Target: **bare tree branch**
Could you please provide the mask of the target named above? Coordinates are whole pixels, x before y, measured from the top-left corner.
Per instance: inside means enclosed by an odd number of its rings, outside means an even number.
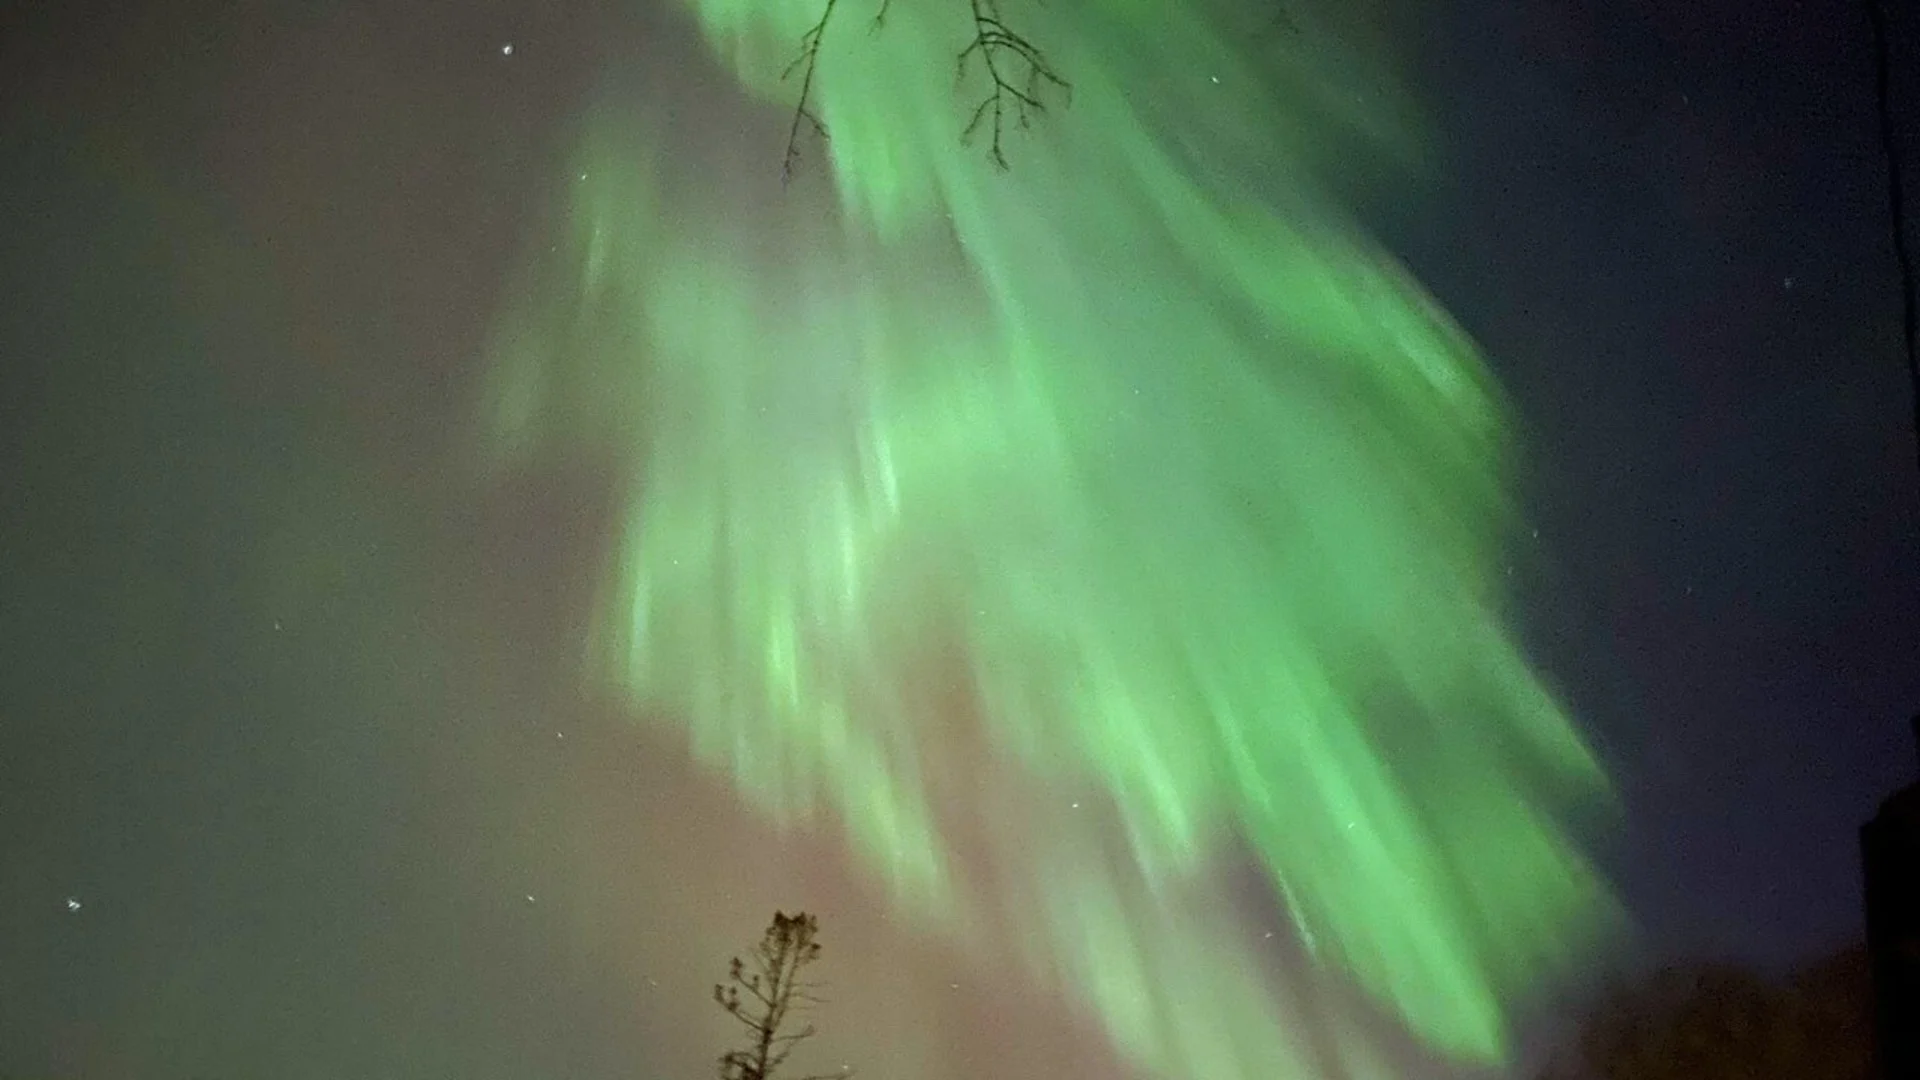
[[[1001,20],[998,0],[970,0],[975,39],[958,55],[956,83],[964,83],[970,61],[976,56],[982,61],[990,84],[987,94],[976,106],[961,138],[969,141],[990,118],[991,135],[990,158],[1003,171],[1008,165],[1003,148],[1003,135],[1009,118],[1024,130],[1034,116],[1046,110],[1041,94],[1049,86],[1070,95],[1072,87],[1051,68],[1043,52]],[[1017,71],[1024,64],[1024,79]]]
[[[968,144],[982,127],[991,129],[989,157],[1002,170],[1008,168],[1003,136],[1010,124],[1025,129],[1036,115],[1046,111],[1044,96],[1049,90],[1060,90],[1070,101],[1071,85],[1053,70],[1043,51],[1003,21],[999,0],[968,0],[974,37],[957,55],[956,92],[965,84],[971,63],[978,58],[987,75],[987,93],[974,107],[961,139]],[[799,53],[782,74],[783,81],[800,72],[800,91],[793,110],[782,164],[782,184],[789,183],[800,160],[800,142],[807,129],[824,141],[829,137],[826,126],[814,110],[813,91],[822,41],[839,0],[824,0],[819,19],[801,36]],[[893,0],[881,0],[870,27],[877,32],[883,28]]]
[[[817,69],[821,41],[839,0],[825,0],[819,20],[801,37],[801,53],[783,73],[782,80],[790,78],[796,69],[803,72],[800,92],[791,121],[783,160],[782,175],[783,185],[789,182],[799,159],[799,141],[803,124],[811,129],[823,142],[827,137],[827,130],[810,105],[812,88]],[[882,16],[886,12],[883,3]]]

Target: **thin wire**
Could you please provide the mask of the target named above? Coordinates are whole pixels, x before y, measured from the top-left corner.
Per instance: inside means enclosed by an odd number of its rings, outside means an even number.
[[[1917,307],[1914,263],[1908,240],[1901,157],[1895,135],[1891,97],[1891,49],[1885,0],[1863,0],[1872,24],[1875,48],[1876,93],[1880,139],[1886,167],[1890,221],[1902,295],[1902,322],[1904,355],[1911,384],[1916,468],[1920,468],[1920,312]]]

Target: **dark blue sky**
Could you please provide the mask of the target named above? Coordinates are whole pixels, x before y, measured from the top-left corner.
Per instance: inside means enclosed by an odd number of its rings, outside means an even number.
[[[522,490],[476,494],[454,467],[480,340],[582,92],[608,51],[670,57],[623,16],[590,4],[313,1],[244,7],[209,3],[37,5],[0,24],[0,275],[0,772],[0,1075],[625,1074],[657,1034],[632,1005],[665,971],[622,960],[685,918],[713,918],[746,934],[787,884],[842,872],[773,857],[728,892],[703,890],[677,820],[739,812],[614,720],[575,700],[568,664],[601,533],[593,478],[552,475]],[[1381,228],[1489,351],[1521,406],[1533,458],[1529,492],[1548,566],[1528,587],[1530,635],[1616,769],[1626,821],[1600,840],[1654,960],[1721,954],[1777,965],[1842,945],[1860,933],[1855,827],[1918,769],[1905,718],[1920,705],[1920,501],[1863,15],[1852,4],[1526,0],[1432,5],[1410,20],[1443,168],[1418,196],[1377,206]],[[985,992],[957,1007],[950,1040],[1020,1022],[1021,1002]],[[1902,117],[1920,114],[1907,44]],[[716,936],[685,955],[719,962],[733,940]]]
[[[1854,829],[1889,791],[1917,775],[1906,716],[1920,704],[1920,503],[1882,164],[1874,124],[1869,24],[1856,4],[1501,4],[1456,12],[1447,48],[1428,53],[1457,167],[1450,214],[1408,227],[1407,254],[1486,344],[1522,403],[1539,469],[1532,490],[1555,575],[1536,592],[1535,631],[1615,765],[1631,821],[1615,857],[1620,877],[1655,954],[1733,954],[1778,963],[1860,933]],[[1916,102],[1908,34],[1898,88]]]

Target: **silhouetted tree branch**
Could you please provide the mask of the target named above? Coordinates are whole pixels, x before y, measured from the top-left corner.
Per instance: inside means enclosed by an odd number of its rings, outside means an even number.
[[[976,106],[962,139],[970,139],[986,119],[991,118],[991,158],[1000,169],[1008,168],[1002,147],[1003,127],[1009,114],[1024,130],[1034,115],[1046,111],[1040,95],[1048,85],[1070,95],[1071,87],[1051,69],[1043,53],[1026,39],[1010,29],[1000,16],[998,0],[970,0],[975,39],[958,54],[956,82],[963,85],[971,58],[980,57],[991,84],[987,96]],[[1024,79],[1019,75],[1017,69],[1025,65]]]
[[[985,95],[974,107],[961,138],[969,142],[983,126],[991,131],[989,158],[1001,169],[1008,168],[1003,139],[1009,123],[1026,129],[1034,116],[1046,110],[1044,96],[1050,89],[1071,96],[1071,85],[1054,71],[1042,50],[1009,26],[1001,14],[1000,0],[968,0],[973,36],[957,53],[956,93],[964,87],[972,62],[978,59],[989,83]],[[801,37],[799,54],[784,72],[783,79],[800,74],[800,90],[791,119],[782,170],[783,181],[789,181],[799,158],[799,141],[806,129],[825,140],[828,130],[813,108],[812,95],[821,44],[840,0],[824,0],[819,20]],[[882,0],[871,24],[875,31],[882,29],[893,0]]]
[[[811,108],[812,87],[817,69],[820,44],[839,0],[826,0],[820,18],[801,38],[801,53],[783,73],[782,80],[790,78],[797,69],[802,72],[801,87],[791,122],[783,160],[782,177],[784,183],[790,181],[799,157],[798,141],[804,125],[824,140],[827,134],[825,126]],[[886,7],[884,3],[877,20],[884,17]]]
[[[799,1044],[817,1033],[810,1022],[790,1031],[787,1026],[797,1015],[822,1002],[815,992],[816,985],[801,978],[803,970],[818,958],[817,921],[812,915],[776,913],[761,940],[745,958],[732,958],[727,981],[714,985],[714,1000],[747,1030],[747,1045],[721,1055],[718,1072],[720,1080],[770,1080]],[[792,1080],[844,1080],[851,1072],[796,1077]]]

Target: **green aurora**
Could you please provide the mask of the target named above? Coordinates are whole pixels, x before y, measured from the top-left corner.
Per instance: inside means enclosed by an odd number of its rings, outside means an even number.
[[[1607,798],[1600,769],[1509,628],[1504,568],[1517,525],[1507,407],[1470,342],[1356,225],[1336,191],[1362,160],[1405,156],[1405,124],[1380,72],[1330,44],[1342,31],[1296,6],[1280,21],[1168,0],[1061,0],[969,8],[969,0],[892,0],[884,22],[841,0],[820,41],[806,104],[832,138],[808,140],[792,194],[765,205],[692,148],[692,126],[613,88],[585,125],[562,234],[545,242],[499,333],[487,429],[499,460],[553,446],[625,460],[625,518],[590,648],[593,678],[612,681],[769,816],[842,830],[857,858],[929,932],[1001,942],[1091,1018],[1143,1071],[1196,1080],[1376,1073],[1361,1019],[1329,1020],[1318,988],[1350,984],[1442,1054],[1496,1064],[1507,1054],[1509,1008],[1536,981],[1579,961],[1612,910],[1605,889],[1567,834],[1567,814]],[[822,0],[688,0],[716,55],[782,132],[802,81],[780,77],[822,15]],[[994,161],[991,118],[964,137],[991,84],[977,52],[956,87],[955,58],[1000,11],[1071,88],[1035,83],[1049,111],[1004,133],[1005,169]],[[1263,924],[1222,895],[1250,862],[1291,920],[1305,960],[1282,967],[1260,953]],[[1024,89],[1022,56],[996,47],[997,71]],[[752,165],[781,168],[777,140]]]

